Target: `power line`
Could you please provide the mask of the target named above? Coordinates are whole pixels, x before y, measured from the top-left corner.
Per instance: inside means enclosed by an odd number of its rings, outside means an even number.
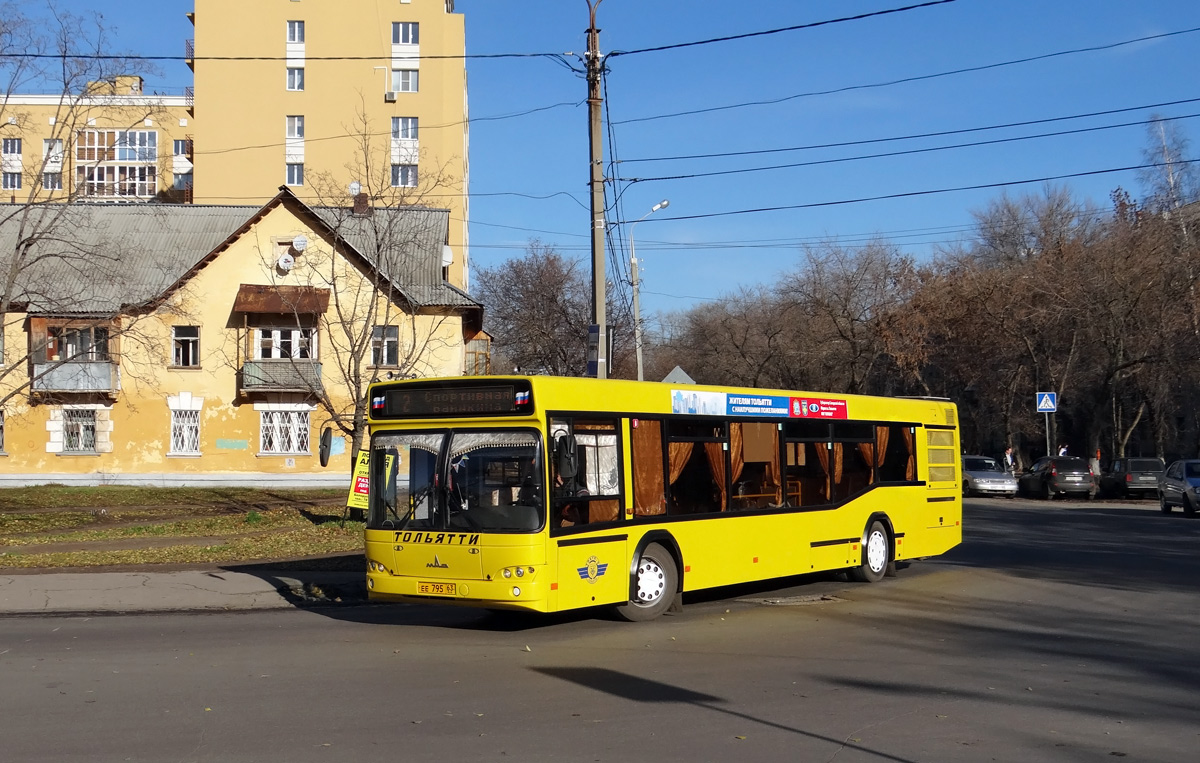
[[[1200,102],[1200,98],[1191,98],[1132,107],[1105,110],[1079,114],[1037,119],[999,124],[887,137],[798,146],[716,153],[630,159],[621,160],[621,164],[732,157],[844,147],[929,138],[1020,127],[1145,110]]]
[[[608,54],[607,58],[621,56],[663,51],[778,34],[786,32],[808,29],[834,24],[893,14],[954,2],[956,0],[930,0],[929,2],[878,11],[773,29],[690,42],[673,44],[626,51],[614,51]]]
[[[1148,41],[1197,32],[1200,27],[1195,27],[1106,44],[1073,49],[995,63],[902,78],[881,82],[847,86],[825,90],[804,92],[775,99],[745,102],[623,120],[615,123],[620,125],[708,113],[752,106],[773,105],[797,99],[867,89],[881,88],[895,85],[993,69],[1081,53],[1101,51]]]
[[[871,159],[885,158],[1007,143],[1050,137],[1054,137],[1151,124],[1157,122],[1200,117],[1200,114],[1189,114],[1175,117],[1150,119],[1109,125],[1081,128],[1022,136],[1017,136],[964,143],[837,158],[755,167],[733,169],[669,176],[638,178],[620,178],[621,181],[631,183],[691,179],[832,164]]]
[[[938,194],[974,190],[981,190],[1107,174],[1168,166],[1166,162],[1146,164],[1019,180],[936,189],[923,190],[831,201],[779,206],[682,216],[658,218],[655,222],[702,219],[748,214],[825,207]],[[1200,158],[1176,161],[1174,164],[1191,164],[1200,162]]]

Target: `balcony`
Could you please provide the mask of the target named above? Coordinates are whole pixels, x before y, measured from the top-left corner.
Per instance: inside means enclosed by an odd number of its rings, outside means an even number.
[[[191,116],[195,116],[194,101],[194,88],[190,86],[184,88],[184,95],[186,107]]]
[[[307,359],[277,359],[248,361],[243,364],[240,374],[239,387],[240,392],[293,392],[318,393],[322,391],[321,364]]]
[[[72,361],[59,363],[33,363],[33,377],[32,388],[33,392],[56,393],[114,393],[120,390],[120,377],[117,364],[107,361]]]
[[[190,39],[185,39],[185,52],[184,57],[187,65],[194,70],[194,60],[195,56],[194,45],[194,39],[188,38]]]

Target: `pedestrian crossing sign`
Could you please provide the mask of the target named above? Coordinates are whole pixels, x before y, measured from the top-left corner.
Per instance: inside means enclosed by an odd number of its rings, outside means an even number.
[[[1051,413],[1056,412],[1057,407],[1056,396],[1056,392],[1038,392],[1036,399],[1036,412]]]

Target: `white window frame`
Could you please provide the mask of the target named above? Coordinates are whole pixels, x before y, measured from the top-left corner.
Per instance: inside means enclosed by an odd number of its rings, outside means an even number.
[[[116,138],[116,160],[122,162],[152,162],[157,161],[157,131],[135,130],[119,131]]]
[[[200,326],[182,325],[180,326],[172,326],[172,357],[171,362],[173,368],[200,368]],[[179,334],[180,329],[194,330],[194,336]],[[193,362],[180,362],[189,358]]]
[[[286,41],[290,43],[305,43],[305,22],[302,20],[289,20],[286,22],[287,26]]]
[[[260,408],[260,442],[259,455],[272,456],[279,455],[284,456],[311,455],[311,439],[310,435],[311,423],[311,408],[306,406],[288,407],[281,407]]]
[[[201,456],[200,445],[200,409],[189,410],[171,409],[170,451],[166,455],[173,456]]]
[[[291,91],[299,92],[305,90],[305,67],[295,67],[289,66],[287,69],[287,75],[286,90]]]
[[[314,327],[273,327],[265,326],[253,328],[254,350],[254,360],[292,359],[318,361],[318,330]]]
[[[392,69],[391,76],[392,91],[397,92],[419,92],[419,70],[415,69]]]
[[[291,186],[304,186],[304,163],[288,163],[286,166],[286,185]]]
[[[301,139],[305,138],[304,129],[304,115],[288,115],[286,118],[286,138]]]
[[[399,163],[391,165],[391,183],[392,187],[407,187],[411,188],[417,186],[418,178],[417,165],[410,163]]]
[[[392,45],[419,45],[419,22],[392,22]]]
[[[8,156],[21,156],[23,147],[22,138],[3,138],[0,142],[0,154]]]
[[[399,326],[377,325],[372,328],[371,351],[371,365],[375,367],[397,367],[399,363]]]
[[[97,454],[97,413],[96,409],[78,408],[63,408],[62,413],[62,453],[67,454]]]
[[[395,140],[418,140],[419,118],[415,117],[392,117],[392,138]]]
[[[62,171],[43,172],[42,183],[43,190],[53,191],[56,190],[63,190]]]
[[[22,181],[23,177],[21,172],[2,172],[0,175],[0,187],[4,190],[20,190],[22,187]]]
[[[62,139],[58,138],[52,139],[43,139],[43,158],[47,166],[56,166],[60,168],[64,159],[64,149]]]

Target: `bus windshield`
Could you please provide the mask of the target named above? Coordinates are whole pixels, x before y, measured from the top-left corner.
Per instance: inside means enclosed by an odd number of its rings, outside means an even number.
[[[501,532],[535,532],[543,526],[545,511],[542,483],[541,438],[535,431],[510,429],[409,433],[389,433],[376,436],[372,444],[369,529],[396,529]]]

